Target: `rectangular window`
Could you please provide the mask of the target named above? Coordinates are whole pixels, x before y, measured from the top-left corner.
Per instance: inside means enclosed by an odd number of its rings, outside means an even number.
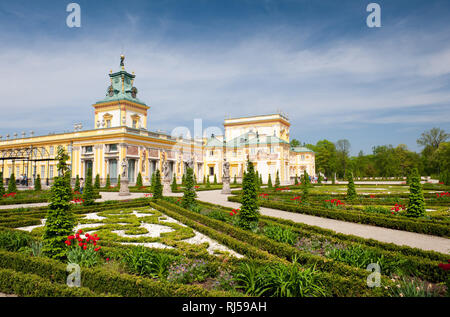
[[[41,175],[40,173],[41,178],[45,178],[45,166],[41,166]]]
[[[305,155],[301,155],[301,159],[302,161],[305,160]]]
[[[88,154],[89,153],[93,153],[93,146],[85,146],[84,149],[84,153]]]
[[[49,178],[53,178],[54,176],[53,177],[54,173],[54,167],[53,166],[49,166]]]
[[[50,146],[49,150],[50,154],[50,155],[54,155],[54,146]]]
[[[212,176],[214,175],[214,167],[210,166],[212,167],[209,167],[209,175]]]
[[[20,174],[20,167],[17,167],[16,170],[16,176],[19,176]]]
[[[132,127],[136,129],[137,127],[137,120],[133,120]]]
[[[210,152],[210,156],[214,156],[214,151],[212,149]]]
[[[118,145],[116,144],[110,144],[108,147],[108,151],[111,152],[117,152],[118,150]]]

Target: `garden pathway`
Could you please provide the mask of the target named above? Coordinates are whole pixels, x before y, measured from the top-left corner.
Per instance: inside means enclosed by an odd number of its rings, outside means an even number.
[[[340,233],[353,235],[369,239],[374,239],[383,242],[409,246],[425,250],[432,250],[446,254],[450,253],[450,239],[405,231],[397,230],[374,226],[355,223],[314,216],[261,207],[260,211],[262,215],[286,219],[296,222],[303,223],[310,225],[333,230]],[[221,194],[220,190],[202,191],[197,192],[199,200],[228,207],[237,208],[241,207],[239,203],[231,202],[227,200],[228,195]]]

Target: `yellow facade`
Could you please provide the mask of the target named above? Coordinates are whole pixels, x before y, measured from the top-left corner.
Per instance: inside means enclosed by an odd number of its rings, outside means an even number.
[[[289,145],[289,120],[280,114],[230,119],[224,120],[225,135],[198,141],[174,138],[167,134],[151,132],[146,129],[147,125],[149,106],[136,98],[137,90],[133,85],[135,76],[126,72],[123,66],[120,71],[110,74],[111,84],[108,88],[106,98],[93,105],[95,120],[94,129],[42,136],[6,138],[0,139],[0,169],[7,180],[14,171],[16,178],[23,174],[31,180],[39,174],[42,181],[50,183],[57,172],[55,158],[59,146],[63,146],[71,157],[68,161],[73,179],[77,176],[84,177],[88,168],[92,168],[93,176],[98,174],[104,184],[108,175],[114,185],[121,170],[120,163],[126,158],[129,163],[129,182],[134,183],[138,174],[142,174],[144,184],[149,184],[153,172],[157,169],[162,170],[163,156],[169,161],[172,173],[175,173],[179,183],[186,170],[188,162],[192,162],[197,180],[201,182],[204,176],[210,175],[212,182],[214,173],[220,183],[222,176],[222,165],[225,157],[230,163],[230,173],[232,178],[236,177],[240,181],[248,158],[253,161],[266,182],[269,172],[274,182],[276,170],[280,173],[280,178],[283,183],[291,183],[296,174],[300,175],[304,169],[311,175],[315,175],[314,164],[314,153],[308,150],[295,152]],[[233,141],[241,135],[254,136],[255,134],[268,141],[263,144],[248,142],[238,142],[233,145]]]

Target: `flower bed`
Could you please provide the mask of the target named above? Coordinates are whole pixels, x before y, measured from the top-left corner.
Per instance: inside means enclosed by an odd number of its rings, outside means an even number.
[[[403,217],[392,217],[388,215],[365,213],[361,211],[347,209],[343,210],[335,209],[329,209],[318,206],[292,204],[291,203],[267,200],[260,200],[259,202],[260,206],[305,214],[322,217],[340,220],[372,225],[389,228],[427,234],[446,237],[450,237],[450,227],[447,222],[438,223],[438,221],[419,219],[415,219]],[[235,202],[240,202],[240,197],[234,196],[229,196],[227,200]]]
[[[359,248],[370,255],[370,257],[381,259],[382,263],[381,267],[383,272],[383,265],[387,267],[387,271],[399,270],[408,276],[412,275],[433,282],[440,282],[445,281],[446,273],[439,268],[439,263],[447,259],[448,255],[443,254],[431,251],[424,251],[419,249],[380,242],[372,239],[365,239],[358,237],[336,233],[330,230],[282,219],[265,216],[261,216],[260,222],[263,226],[262,232],[267,236],[265,227],[268,226],[272,232],[276,228],[277,234],[268,236],[280,242],[284,242],[290,245],[295,245],[315,254],[320,250],[321,246],[326,245],[336,247],[343,249],[354,248]],[[201,206],[212,208],[216,212],[221,211],[225,217],[230,209],[220,206],[203,202],[201,202]],[[310,245],[311,240],[315,246],[307,245],[305,249],[303,241]],[[224,219],[224,221],[233,222],[229,219]],[[318,252],[324,255],[325,252]]]

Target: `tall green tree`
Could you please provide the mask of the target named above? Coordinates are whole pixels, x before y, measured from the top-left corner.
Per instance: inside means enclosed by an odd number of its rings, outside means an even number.
[[[417,141],[417,144],[424,147],[421,154],[425,173],[429,175],[434,174],[440,174],[440,168],[438,159],[436,156],[436,151],[440,148],[441,143],[445,142],[449,139],[450,135],[443,130],[439,128],[431,128],[433,129],[423,132]]]
[[[57,167],[58,171],[58,175],[54,180],[51,190],[50,202],[46,218],[46,221],[42,238],[43,242],[42,252],[51,258],[62,259],[66,256],[66,249],[64,241],[67,239],[67,236],[72,234],[75,223],[75,219],[71,211],[72,206],[70,202],[72,198],[72,191],[67,181],[68,167],[66,163],[69,158],[63,147],[60,147],[56,158],[58,161]]]
[[[240,214],[239,219],[239,226],[244,229],[248,230],[256,227],[259,220],[259,210],[257,198],[257,194],[254,169],[253,163],[247,160],[247,171],[244,178],[243,183],[243,187],[242,202]]]
[[[217,178],[215,173],[214,176],[214,185],[215,185],[219,184],[217,182]]]
[[[315,157],[316,169],[324,172],[325,176],[331,178],[336,168],[337,160],[337,156],[335,144],[333,142],[326,140],[321,140],[316,143],[315,147],[314,145],[309,147],[315,152]]]
[[[93,205],[95,201],[94,196],[94,189],[92,183],[92,170],[90,167],[87,172],[84,189],[83,188],[83,193],[84,205]]]
[[[17,189],[15,175],[16,174],[12,173],[9,180],[8,185],[7,193],[10,193],[17,192]]]
[[[38,174],[34,184],[34,190],[37,191],[41,191],[42,189],[40,174]]]
[[[163,187],[161,181],[161,175],[159,169],[157,169],[155,173],[153,191],[153,197],[155,200],[160,199],[163,197]]]
[[[121,176],[119,173],[118,178],[117,187],[120,191],[121,183],[120,185],[121,180]]]
[[[195,201],[196,195],[194,187],[194,183],[193,176],[194,178],[194,173],[192,168],[187,168],[186,177],[186,182],[182,203],[182,207],[187,209],[191,209],[196,205]]]
[[[210,188],[211,187],[209,175],[206,179],[206,188]]]
[[[409,197],[409,201],[406,214],[409,217],[419,217],[425,215],[425,202],[422,190],[422,186],[420,182],[420,176],[418,172],[417,168],[413,168],[411,172],[410,179],[411,184],[409,189],[410,191]]]
[[[293,138],[290,142],[290,147],[292,148],[301,146],[300,141],[294,138],[294,140]]]
[[[347,139],[341,139],[336,142],[337,162],[337,172],[339,176],[345,178],[347,169],[349,163],[350,143]]]

